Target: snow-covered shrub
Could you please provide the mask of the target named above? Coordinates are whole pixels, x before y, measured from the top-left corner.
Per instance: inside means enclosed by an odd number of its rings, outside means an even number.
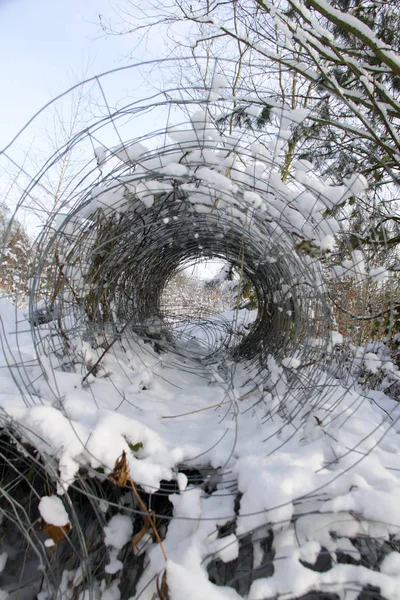
[[[30,275],[30,264],[32,244],[26,232],[20,223],[14,219],[12,220],[6,207],[3,207],[0,211],[0,254],[1,260],[0,291],[1,295],[10,299],[16,304],[20,306],[25,305],[28,292],[28,282]]]

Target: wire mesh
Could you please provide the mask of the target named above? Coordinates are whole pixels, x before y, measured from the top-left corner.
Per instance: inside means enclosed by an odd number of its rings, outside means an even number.
[[[155,533],[167,541],[176,522],[190,541],[192,522],[203,522],[204,534],[215,541],[199,559],[203,574],[217,587],[228,586],[246,598],[254,582],[270,578],[291,555],[281,538],[285,527],[301,549],[307,543],[311,522],[317,547],[292,558],[310,572],[329,573],[336,562],[362,565],[373,572],[391,550],[398,550],[397,527],[354,516],[346,504],[339,517],[331,495],[350,484],[347,475],[384,438],[393,434],[397,419],[389,415],[348,446],[333,442],[328,424],[342,427],[362,408],[365,397],[350,390],[355,378],[365,366],[365,352],[356,354],[357,337],[366,294],[382,297],[382,286],[366,279],[364,252],[342,242],[343,227],[331,214],[332,209],[364,187],[357,176],[343,186],[325,186],[302,161],[285,182],[281,181],[286,131],[298,124],[285,106],[275,110],[276,128],[273,134],[235,127],[226,133],[217,125],[234,101],[251,113],[245,89],[241,100],[222,90],[171,90],[114,107],[108,98],[113,72],[82,83],[97,88],[99,99],[85,128],[56,150],[26,185],[17,206],[16,217],[33,198],[49,196],[51,203],[32,250],[27,319],[17,323],[15,336],[3,329],[2,342],[5,360],[15,385],[16,408],[5,402],[2,409],[2,541],[8,557],[2,587],[17,598],[178,598],[172,566],[164,570]],[[244,451],[243,431],[260,443],[259,474],[271,463],[277,473],[286,468],[291,444],[326,436],[333,445],[321,464],[316,459],[311,471],[325,474],[288,494],[271,492],[271,502],[250,502],[235,460],[248,460],[249,474],[256,468]],[[185,264],[195,265],[207,259],[222,260],[236,275],[235,290],[223,311],[167,295],[168,285]],[[83,158],[56,206],[46,183],[67,153],[76,152]],[[70,530],[49,529],[37,506],[44,496],[58,496],[68,510]],[[107,543],[107,528],[119,514],[130,541]],[[183,508],[185,494],[201,494],[208,508],[197,517]],[[116,486],[116,461],[125,451],[132,478]],[[312,589],[338,593],[337,584],[317,579]],[[280,480],[277,474],[259,487],[260,497]],[[205,443],[191,446],[191,432],[198,428]],[[1,155],[11,163],[18,138]],[[197,389],[211,390],[204,403],[194,397]],[[252,290],[253,311],[245,301],[244,288]],[[139,135],[130,133],[143,128],[143,121],[155,130]],[[34,351],[29,357],[25,348],[31,335]],[[148,433],[158,419],[157,435]],[[342,292],[332,298],[332,287]],[[290,486],[291,470],[284,483]]]

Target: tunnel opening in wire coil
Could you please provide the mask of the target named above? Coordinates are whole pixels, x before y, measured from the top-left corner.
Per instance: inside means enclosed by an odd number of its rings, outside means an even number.
[[[325,338],[330,315],[322,290],[315,285],[314,264],[293,250],[293,240],[283,227],[265,213],[250,208],[240,197],[234,198],[236,214],[217,207],[209,209],[209,198],[197,197],[194,205],[187,194],[179,190],[180,181],[172,181],[173,192],[155,194],[153,203],[148,206],[127,190],[136,184],[134,172],[122,182],[113,178],[111,189],[119,194],[116,201],[87,211],[93,200],[93,194],[69,214],[48,242],[54,259],[52,274],[53,288],[47,294],[46,304],[48,312],[56,316],[53,322],[61,333],[61,340],[83,334],[91,339],[105,328],[118,332],[133,332],[150,342],[157,342],[157,350],[181,352],[180,338],[195,338],[193,326],[188,328],[189,317],[178,303],[167,309],[164,294],[168,283],[186,261],[200,262],[205,257],[222,260],[236,270],[239,288],[245,282],[250,285],[258,313],[249,326],[242,327],[233,311],[229,318],[222,316],[202,322],[199,314],[197,325],[203,333],[203,350],[199,356],[228,350],[233,357],[258,361],[262,365],[271,353],[278,360],[290,353],[304,354],[310,351],[308,338]],[[76,323],[70,332],[61,323]],[[232,309],[240,310],[240,300],[232,303]],[[163,179],[158,172],[157,184],[162,185]],[[111,190],[108,181],[105,190]],[[184,327],[176,328],[178,321]],[[48,338],[54,341],[52,332]]]

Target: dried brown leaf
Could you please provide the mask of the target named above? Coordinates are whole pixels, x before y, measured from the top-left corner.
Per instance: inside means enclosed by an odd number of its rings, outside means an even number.
[[[65,539],[67,535],[71,528],[70,522],[63,526],[56,526],[48,523],[41,518],[41,529],[46,533],[48,537],[52,539],[55,544]]]
[[[161,574],[158,574],[156,582],[157,593],[159,597],[159,600],[170,600],[169,592],[168,588],[167,579],[167,573],[165,568],[164,570],[161,577],[161,585],[159,581],[160,575]]]
[[[139,550],[138,544],[143,538],[151,525],[151,520],[150,518],[147,514],[142,528],[139,532],[134,535],[132,541],[133,547],[136,552],[140,551]],[[154,517],[154,512],[153,514],[153,519]]]
[[[318,418],[320,417],[314,416],[315,419],[317,423],[317,425],[321,426],[322,424],[322,420],[320,419]]]
[[[121,456],[116,460],[114,468],[112,472],[108,477],[109,481],[120,487],[125,487],[130,476],[129,471],[129,467],[127,462],[126,455],[125,451],[123,451]]]

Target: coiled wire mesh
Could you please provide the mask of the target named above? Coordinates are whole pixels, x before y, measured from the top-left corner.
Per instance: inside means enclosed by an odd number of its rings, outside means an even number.
[[[276,109],[277,131],[266,141],[252,130],[219,131],[215,114],[227,111],[233,100],[224,90],[191,90],[187,96],[180,90],[171,90],[114,107],[105,90],[112,73],[81,84],[98,87],[101,100],[86,127],[57,150],[25,187],[16,214],[33,198],[46,193],[45,178],[68,153],[77,152],[83,158],[78,172],[71,178],[57,206],[49,212],[34,245],[29,289],[28,322],[36,356],[29,362],[20,346],[16,354],[3,336],[3,349],[13,376],[28,408],[52,403],[70,420],[61,377],[74,377],[75,386],[91,396],[99,410],[105,408],[92,381],[105,376],[118,401],[109,404],[117,412],[130,405],[125,386],[135,384],[126,359],[142,362],[152,377],[174,381],[170,373],[195,376],[221,387],[224,396],[214,406],[228,405],[219,422],[233,415],[236,429],[240,426],[235,377],[243,372],[241,400],[250,399],[248,407],[265,424],[279,414],[284,424],[265,435],[270,455],[287,442],[280,440],[283,428],[296,427],[296,418],[304,422],[331,399],[338,385],[336,376],[346,374],[347,350],[334,353],[335,317],[327,293],[326,276],[333,250],[332,241],[340,236],[340,225],[325,212],[354,192],[352,183],[337,192],[335,203],[313,180],[291,174],[286,184],[281,181],[283,134],[290,126],[290,110]],[[141,530],[139,515],[146,516],[136,498],[105,479],[111,465],[74,431],[87,455],[85,466],[67,482],[60,474],[60,456],[49,450],[39,434],[3,408],[3,512],[10,523],[17,519],[19,534],[3,533],[8,547],[27,548],[32,567],[19,567],[15,560],[6,584],[21,591],[38,563],[44,575],[34,579],[35,592],[61,599],[63,593],[86,593],[93,599],[114,585],[112,576],[104,567],[108,555],[101,536],[109,515],[122,509],[136,518],[133,534]],[[162,300],[171,278],[188,262],[194,264],[209,258],[222,260],[237,273],[237,293],[227,314],[187,315],[181,305]],[[38,512],[30,508],[30,499],[63,492],[72,528],[67,542],[50,554],[43,544],[43,533],[38,530]],[[220,492],[239,501],[237,483],[226,466],[236,450],[234,441],[227,457],[216,468],[199,457],[174,461],[191,484],[212,493],[217,479]],[[274,563],[269,534],[253,526],[241,538],[241,554],[232,572],[214,561],[209,569],[211,580],[236,587],[243,596],[248,590],[250,575],[239,575],[240,566],[251,573],[245,554],[259,534],[265,565]],[[120,598],[139,597],[154,585],[155,574],[146,582],[146,553],[123,549],[123,573],[119,580]],[[155,509],[158,530],[166,529],[173,512],[167,496],[178,489],[165,480],[155,496],[156,485],[138,480],[149,511]],[[244,325],[241,291],[245,282],[251,287],[257,310],[254,320]],[[130,136],[130,132],[142,127],[141,121],[158,124],[156,131]],[[181,397],[186,424],[195,419]],[[14,144],[3,151],[3,158],[11,162]],[[323,489],[311,496],[318,502],[324,498]],[[250,106],[245,94],[234,102]],[[141,377],[140,390],[148,389],[147,378]],[[256,577],[266,576],[265,567]]]

